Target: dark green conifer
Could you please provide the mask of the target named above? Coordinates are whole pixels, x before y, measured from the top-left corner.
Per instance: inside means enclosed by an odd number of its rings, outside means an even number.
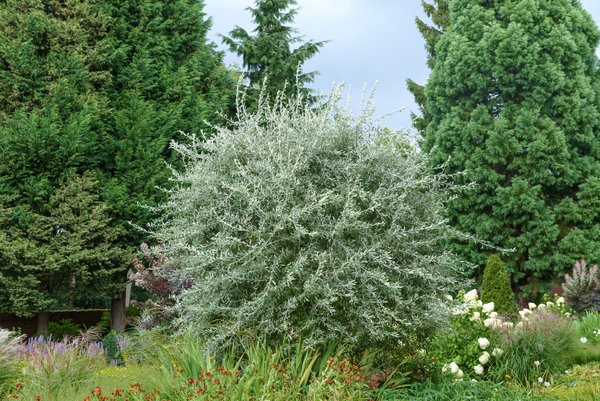
[[[288,96],[296,96],[299,91],[307,95],[311,93],[305,86],[313,81],[316,72],[302,72],[302,65],[309,59],[315,55],[326,42],[307,41],[294,48],[293,46],[302,41],[302,37],[295,36],[296,30],[291,26],[297,13],[296,0],[255,0],[255,8],[248,8],[252,16],[253,21],[256,26],[253,31],[253,35],[237,25],[228,36],[222,37],[224,43],[229,46],[231,51],[242,57],[245,73],[249,81],[250,88],[257,91],[250,91],[250,95],[255,97],[262,89],[266,95],[272,98],[282,91]],[[262,87],[267,78],[266,88]]]
[[[534,293],[544,289],[538,286],[562,276],[575,259],[585,256],[590,260],[600,260],[600,209],[594,206],[600,197],[600,87],[598,83],[598,61],[595,53],[599,37],[598,28],[580,3],[568,0],[523,0],[513,1],[455,0],[450,3],[450,22],[435,48],[435,63],[425,91],[428,122],[423,145],[425,151],[431,151],[434,166],[444,165],[448,173],[467,172],[454,178],[458,182],[477,182],[476,188],[459,196],[451,205],[450,217],[453,224],[501,247],[516,250],[506,255],[507,270],[523,290]],[[472,261],[482,265],[485,258],[477,244],[458,245],[456,249]]]

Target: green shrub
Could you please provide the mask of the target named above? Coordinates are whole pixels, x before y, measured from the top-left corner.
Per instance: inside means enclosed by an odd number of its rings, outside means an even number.
[[[518,307],[515,299],[515,295],[510,285],[510,279],[503,263],[497,255],[491,255],[488,259],[484,272],[482,284],[481,299],[483,303],[494,302],[496,312],[502,316],[506,316],[512,318],[516,318],[518,314]]]
[[[48,322],[48,332],[54,339],[59,340],[66,336],[73,337],[80,335],[83,329],[80,325],[76,323],[71,319],[63,319],[58,322]]]
[[[119,342],[119,333],[113,330],[106,334],[102,340],[102,344],[104,349],[107,362],[108,362],[114,365],[120,365],[124,364],[124,361]]]
[[[396,344],[430,336],[448,314],[441,299],[460,283],[462,275],[470,266],[445,249],[451,238],[466,237],[449,226],[444,216],[444,206],[455,187],[448,187],[448,177],[430,174],[425,153],[408,152],[405,147],[389,146],[373,137],[380,131],[365,115],[357,122],[338,106],[339,95],[336,91],[327,103],[311,109],[300,100],[290,104],[262,105],[256,114],[242,114],[232,129],[220,128],[215,138],[205,143],[191,136],[191,145],[173,144],[185,162],[183,171],[175,175],[178,185],[159,209],[163,216],[154,226],[157,239],[164,240],[167,263],[180,274],[190,278],[192,285],[178,297],[179,326],[191,329],[214,345],[263,335],[275,344],[280,338],[303,339],[309,347],[342,340],[356,347],[392,347]]]
[[[489,305],[484,305],[479,300],[475,289],[465,294],[461,291],[453,303],[453,315],[447,327],[443,327],[435,336],[428,350],[432,358],[440,363],[442,372],[457,378],[470,377],[482,380],[495,362],[496,356],[503,351],[498,348],[498,333],[490,328],[492,322],[496,322],[497,314]]]

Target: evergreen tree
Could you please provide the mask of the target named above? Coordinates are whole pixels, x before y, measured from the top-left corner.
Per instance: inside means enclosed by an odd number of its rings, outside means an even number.
[[[293,22],[297,13],[296,0],[256,0],[254,8],[249,8],[255,27],[253,35],[237,25],[230,33],[230,36],[222,36],[223,42],[228,45],[231,51],[242,57],[245,73],[249,80],[250,87],[262,91],[272,99],[280,92],[284,92],[287,97],[294,96],[300,91],[306,95],[311,92],[304,86],[313,81],[316,72],[302,72],[301,66],[309,59],[315,55],[326,42],[322,41],[317,42],[312,40],[301,44],[295,48],[291,48],[296,44],[302,41],[302,37],[295,36],[296,30],[289,25]],[[266,77],[266,88],[262,88]]]
[[[178,131],[199,132],[214,123],[220,123],[231,108],[235,83],[221,61],[222,57],[205,37],[211,23],[202,12],[202,2],[183,0],[172,1],[60,0],[10,0],[0,3],[0,176],[0,194],[5,212],[11,217],[15,209],[20,217],[20,225],[4,224],[1,235],[25,249],[10,265],[0,266],[16,276],[18,272],[47,257],[36,253],[48,248],[38,245],[50,238],[48,233],[32,233],[48,221],[55,221],[60,205],[51,201],[60,187],[69,177],[91,171],[99,180],[98,193],[107,205],[112,229],[122,233],[120,242],[134,250],[145,237],[128,222],[143,226],[150,220],[150,213],[139,204],[156,204],[162,193],[156,186],[167,186],[169,173],[164,161],[174,162],[169,151],[169,142],[179,136]],[[103,288],[124,289],[130,258],[112,258],[115,263],[104,276],[107,280]],[[69,294],[76,306],[97,302],[104,306],[108,293],[95,288],[93,297],[85,299]],[[29,277],[44,286],[56,277],[70,281],[70,277],[34,270],[22,277]],[[54,297],[65,293],[44,291],[43,306],[29,302],[31,312],[64,302]],[[54,241],[56,254],[65,257],[72,244]],[[125,299],[119,295],[116,299],[122,316]],[[76,280],[78,289],[83,288],[84,280]]]
[[[491,255],[488,259],[484,272],[483,277],[481,293],[481,299],[483,303],[494,302],[494,310],[501,315],[516,318],[518,315],[518,307],[515,299],[515,295],[511,287],[510,280],[502,260],[496,255]]]
[[[435,48],[444,31],[447,29],[450,21],[449,14],[449,0],[434,0],[433,3],[428,3],[422,0],[422,6],[427,16],[431,18],[434,26],[430,26],[417,16],[416,20],[416,24],[419,31],[425,40],[425,47],[427,51],[427,66],[432,70],[434,66],[436,57]],[[425,105],[426,101],[424,86],[417,83],[411,79],[407,79],[407,87],[412,94],[419,108],[421,116],[411,113],[413,126],[423,135],[429,121],[429,118],[426,113],[426,109]]]
[[[118,285],[113,276],[121,270],[131,252],[120,245],[121,231],[111,225],[106,206],[98,202],[96,183],[90,176],[73,177],[55,191],[48,201],[49,216],[21,213],[22,207],[10,207],[0,204],[0,292],[0,304],[3,310],[8,310],[24,316],[34,314],[45,315],[49,310],[59,307],[72,307],[77,301],[89,299],[90,295],[98,297],[110,295],[116,290],[111,286]],[[36,219],[23,225],[23,218]],[[47,315],[39,320],[47,323]]]
[[[105,0],[107,13],[112,17],[106,53],[111,76],[111,85],[105,90],[111,110],[108,122],[106,147],[109,155],[102,169],[105,174],[104,196],[112,207],[117,220],[125,224],[130,221],[143,226],[150,220],[149,210],[139,205],[155,205],[164,193],[155,187],[168,185],[169,169],[165,167],[165,160],[173,162],[168,143],[180,137],[179,131],[208,134],[211,125],[222,123],[232,107],[235,84],[229,72],[222,64],[222,56],[206,38],[211,23],[202,12],[204,2],[184,0],[169,1]],[[139,231],[126,226],[130,245],[138,246],[145,239]]]
[[[599,36],[597,27],[578,2],[567,0],[526,0],[512,1],[456,0],[450,3],[450,23],[435,48],[435,65],[426,87],[426,109],[430,119],[423,144],[426,151],[431,151],[434,166],[444,165],[448,173],[467,172],[454,178],[457,182],[474,181],[478,185],[455,200],[450,209],[450,220],[459,227],[473,231],[480,238],[514,251],[506,256],[507,267],[513,279],[529,292],[538,292],[538,284],[561,276],[571,265],[574,259],[584,256],[591,260],[600,259],[600,177],[600,98],[596,49]],[[471,260],[483,266],[484,256],[474,243],[456,247]]]

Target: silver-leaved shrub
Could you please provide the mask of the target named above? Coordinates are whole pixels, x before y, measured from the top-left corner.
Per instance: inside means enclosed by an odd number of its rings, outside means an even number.
[[[461,281],[462,274],[469,266],[444,248],[445,242],[462,235],[451,228],[443,216],[445,203],[454,188],[448,186],[446,177],[431,174],[428,169],[426,155],[412,150],[402,138],[393,144],[378,137],[379,132],[368,113],[356,120],[339,105],[339,91],[334,90],[328,101],[314,108],[305,106],[301,100],[292,103],[276,102],[275,106],[264,105],[254,114],[241,110],[233,128],[220,128],[212,140],[204,143],[191,135],[189,144],[176,143],[172,146],[182,157],[185,167],[174,175],[177,185],[160,209],[163,217],[153,227],[155,234],[163,243],[167,262],[179,273],[192,280],[192,285],[178,296],[177,305],[180,326],[198,333],[215,345],[259,335],[271,340],[302,339],[308,345],[319,345],[331,341],[343,341],[352,346],[391,345],[429,335],[443,319],[447,311],[440,299]]]

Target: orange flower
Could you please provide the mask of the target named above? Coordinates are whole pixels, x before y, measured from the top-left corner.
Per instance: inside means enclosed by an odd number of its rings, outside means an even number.
[[[102,391],[100,387],[98,386],[97,386],[92,390],[93,394],[95,394],[99,396],[102,395]]]
[[[511,377],[509,374],[505,374],[505,378],[508,379],[512,378]]]

